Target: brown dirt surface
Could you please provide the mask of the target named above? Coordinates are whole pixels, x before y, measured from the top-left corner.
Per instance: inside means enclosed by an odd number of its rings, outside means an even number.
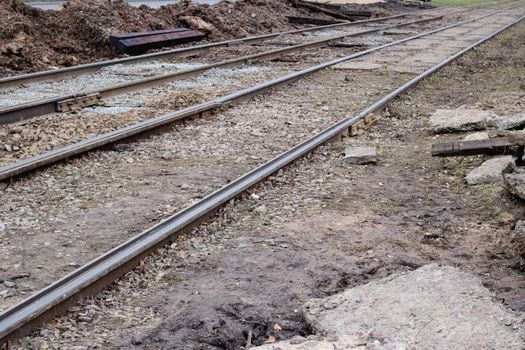
[[[158,30],[180,27],[188,27],[205,31],[208,40],[222,40],[241,37],[252,34],[286,30],[295,28],[287,22],[286,15],[309,15],[309,10],[293,7],[285,0],[245,0],[233,2],[222,1],[215,5],[202,5],[187,1],[155,9],[144,6],[137,8],[122,3],[111,7],[103,0],[73,0],[58,11],[45,11],[32,8],[24,4],[19,0],[3,0],[0,4],[0,16],[3,20],[0,29],[0,76],[7,76],[27,72],[40,71],[62,66],[68,66],[116,57],[117,53],[108,45],[108,38],[112,33]],[[376,15],[385,15],[393,10],[377,7]],[[319,13],[315,13],[315,17],[327,17]]]

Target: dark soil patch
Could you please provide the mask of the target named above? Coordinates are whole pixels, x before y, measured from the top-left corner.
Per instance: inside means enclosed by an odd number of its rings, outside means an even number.
[[[347,232],[344,237],[334,236],[327,239],[326,230],[316,229],[330,224],[330,220],[345,219],[335,214],[331,217],[321,217],[315,221],[296,223],[275,229],[265,230],[252,237],[239,237],[226,241],[228,248],[219,253],[185,256],[171,273],[175,278],[172,286],[145,301],[148,306],[161,313],[166,313],[166,317],[158,327],[140,336],[140,343],[155,349],[232,350],[242,348],[246,343],[249,330],[253,334],[252,345],[261,345],[273,337],[277,340],[289,339],[296,335],[307,336],[313,332],[303,319],[301,307],[305,300],[329,296],[368,281],[373,278],[385,277],[395,271],[410,270],[410,266],[419,266],[419,262],[405,256],[389,262],[388,266],[379,266],[377,260],[359,259],[336,247],[339,243],[347,242],[352,233]],[[129,347],[133,335],[113,347],[124,349]],[[304,223],[312,229],[305,232]]]

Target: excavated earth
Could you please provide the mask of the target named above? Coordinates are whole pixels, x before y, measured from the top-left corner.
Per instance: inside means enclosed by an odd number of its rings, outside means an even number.
[[[253,346],[313,333],[299,311],[308,299],[328,296],[398,272],[409,271],[430,263],[452,266],[477,276],[503,306],[519,313],[525,313],[524,234],[514,230],[514,224],[525,216],[525,205],[507,192],[501,184],[467,186],[464,175],[483,161],[483,157],[439,159],[430,157],[431,144],[465,135],[434,135],[429,127],[429,116],[437,109],[464,106],[507,114],[522,113],[525,107],[525,88],[523,60],[525,53],[525,24],[520,24],[453,63],[392,103],[382,114],[382,118],[362,135],[323,147],[279,173],[227,207],[208,222],[149,258],[111,287],[25,338],[19,348],[106,349],[242,349],[251,332]],[[78,232],[112,235],[120,231],[136,232],[178,209],[174,203],[195,200],[236,176],[322,127],[367,105],[411,75],[380,70],[325,70],[282,90],[265,95],[206,120],[195,121],[179,127],[175,133],[162,135],[107,153],[102,152],[31,177],[33,183],[21,179],[4,190],[9,197],[18,193],[51,208],[67,201],[81,209],[72,209],[66,221],[62,213],[51,216],[53,222],[28,222],[24,233],[43,234],[51,237],[47,249],[58,243],[57,254],[78,243],[71,238]],[[374,146],[379,150],[379,162],[374,165],[349,165],[343,157],[345,147]],[[23,290],[26,276],[10,276],[7,292]],[[70,270],[76,266],[75,256],[58,256]],[[12,208],[13,215],[23,214],[24,207]],[[95,184],[95,179],[103,185],[87,189],[84,184]],[[89,241],[92,249],[102,250],[98,243]],[[461,344],[450,344],[449,349],[462,349]],[[6,247],[16,252],[6,236]],[[480,336],[491,337],[490,330]]]
[[[287,22],[286,15],[313,16],[330,19],[326,14],[312,13],[306,9],[292,6],[285,0],[244,0],[231,2],[222,1],[214,5],[198,4],[187,1],[155,9],[144,6],[136,8],[123,3],[110,7],[105,0],[73,0],[58,11],[45,11],[29,7],[18,0],[1,0],[0,5],[0,17],[2,21],[0,28],[0,76],[6,76],[29,72],[52,69],[63,66],[70,66],[105,59],[115,58],[118,54],[108,43],[108,39],[111,34],[122,32],[137,32],[166,29],[178,27],[188,27],[203,31],[210,41],[236,38],[248,35],[287,30],[297,28]],[[374,15],[383,16],[394,12],[409,11],[415,8],[392,4],[380,4],[371,8]]]

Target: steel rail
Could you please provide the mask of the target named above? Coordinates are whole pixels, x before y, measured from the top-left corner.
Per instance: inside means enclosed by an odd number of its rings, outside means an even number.
[[[87,96],[97,96],[97,100],[104,99],[138,90],[145,89],[168,82],[193,77],[211,69],[233,67],[265,59],[270,59],[308,48],[312,48],[325,46],[331,42],[345,38],[365,35],[391,29],[442,19],[443,15],[429,18],[376,28],[361,31],[353,33],[347,33],[305,43],[236,58],[210,64],[206,64],[196,68],[187,69],[175,72],[119,84],[110,87],[89,91],[85,91],[73,94],[56,96],[39,100],[29,102],[0,109],[0,125],[4,124],[8,124],[30,119],[34,117],[57,112],[57,105],[62,101],[73,99],[85,98]]]
[[[119,129],[103,134],[26,159],[0,167],[0,181],[16,177],[61,161],[69,159],[99,148],[105,147],[111,144],[136,137],[142,133],[149,133],[155,129],[209,112],[220,107],[244,100],[273,88],[289,83],[333,65],[372,53],[386,48],[450,29],[458,26],[477,21],[522,5],[521,4],[493,12],[470,20],[460,22],[409,37],[375,47],[324,63],[265,82],[249,88],[243,89],[222,97],[150,119]]]
[[[228,46],[244,43],[255,42],[286,35],[323,30],[337,27],[350,26],[399,18],[431,10],[425,9],[395,15],[363,20],[326,25],[267,34],[216,42],[200,45],[146,54],[135,56],[97,62],[58,69],[7,77],[0,79],[0,89],[4,89],[25,84],[61,79],[71,77],[96,71],[104,67],[119,64],[130,64],[138,62],[161,59],[172,57],[192,55],[196,53],[210,48]]]
[[[168,243],[182,233],[187,232],[212,215],[224,205],[286,166],[309,153],[316,148],[346,132],[351,127],[362,121],[366,116],[379,110],[392,100],[441,68],[482,43],[523,20],[525,16],[521,17],[463,49],[421,73],[370,105],[356,115],[342,120],[309,139],[285,152],[190,206],[186,208],[111,250],[4,312],[0,316],[0,343],[5,343],[29,331],[46,320],[61,312],[67,307],[86,295],[96,293],[137,264],[140,260],[155,249]]]

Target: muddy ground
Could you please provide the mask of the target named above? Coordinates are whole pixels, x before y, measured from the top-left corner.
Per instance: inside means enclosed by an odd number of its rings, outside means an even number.
[[[230,2],[224,1],[214,5],[202,5],[187,1],[155,9],[144,6],[136,8],[123,3],[110,7],[105,0],[74,0],[58,11],[44,11],[29,7],[18,0],[3,0],[0,4],[0,16],[2,23],[0,30],[0,76],[5,76],[51,69],[118,57],[117,53],[108,43],[108,39],[111,34],[125,32],[139,32],[166,29],[177,27],[188,27],[202,31],[207,35],[207,40],[212,41],[237,38],[253,34],[259,34],[298,28],[288,23],[286,15],[306,16],[311,15],[324,18],[329,16],[318,13],[312,13],[307,9],[292,6],[287,0],[246,0]],[[414,10],[414,7],[387,3],[370,7],[375,16],[380,16],[392,13]]]
[[[525,95],[523,58],[525,54],[525,24],[520,24],[452,64],[391,104],[383,114],[383,118],[363,135],[326,146],[288,168],[231,205],[206,225],[152,257],[109,289],[41,329],[25,341],[24,348],[75,347],[79,349],[98,348],[197,349],[242,349],[249,331],[254,332],[253,344],[310,333],[298,311],[308,298],[325,296],[401,271],[411,270],[429,263],[455,266],[477,275],[505,306],[520,312],[525,312],[525,277],[521,256],[523,252],[513,228],[516,221],[524,217],[525,205],[509,194],[502,185],[466,186],[464,175],[483,161],[482,157],[437,159],[430,156],[431,144],[465,135],[433,135],[428,127],[428,117],[437,108],[472,106],[507,114],[523,112]],[[350,166],[343,161],[344,148],[356,145],[377,145],[380,159],[377,165]],[[364,78],[327,71],[320,73],[342,84],[351,84]],[[381,71],[369,71],[370,79],[386,74]],[[318,94],[319,107],[327,96]],[[457,349],[460,344],[451,344],[450,349]]]

